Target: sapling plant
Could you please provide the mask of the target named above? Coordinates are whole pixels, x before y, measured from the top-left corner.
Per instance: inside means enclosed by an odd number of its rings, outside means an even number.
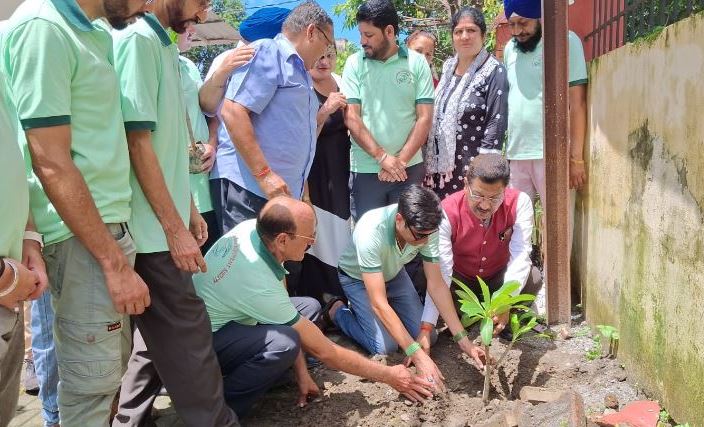
[[[461,320],[465,328],[479,322],[480,328],[481,343],[486,355],[484,375],[483,401],[485,405],[489,402],[490,389],[490,381],[493,369],[499,367],[515,343],[524,337],[526,333],[532,330],[538,323],[536,315],[525,303],[531,302],[535,299],[534,295],[525,294],[513,295],[520,287],[520,283],[516,281],[510,281],[503,284],[501,288],[491,294],[487,285],[481,278],[477,277],[482,293],[482,302],[480,302],[479,297],[462,282],[454,278],[453,279],[460,289],[456,290],[459,300],[462,316]],[[509,326],[512,336],[511,341],[501,356],[494,363],[490,353],[490,348],[492,344],[494,327],[493,318],[509,312]],[[519,314],[516,310],[524,311]]]
[[[616,357],[617,354],[620,336],[619,331],[614,326],[608,325],[597,325],[596,327],[601,335],[606,341],[602,341],[604,346],[603,351],[605,353],[605,357]]]

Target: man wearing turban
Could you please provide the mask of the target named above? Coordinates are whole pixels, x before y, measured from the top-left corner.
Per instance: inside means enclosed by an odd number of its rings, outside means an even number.
[[[545,168],[543,148],[543,49],[540,0],[504,0],[504,10],[513,39],[507,43],[504,52],[504,59],[509,85],[508,104],[509,108],[506,153],[506,157],[510,160],[511,174],[510,186],[528,194],[534,200],[538,193],[544,209],[551,209],[545,203]],[[568,31],[569,67],[568,77],[569,89],[570,157],[569,167],[570,188],[580,190],[586,182],[586,174],[583,158],[583,148],[586,131],[586,96],[587,74],[582,42],[576,34]],[[544,296],[539,293],[536,303],[540,312]]]

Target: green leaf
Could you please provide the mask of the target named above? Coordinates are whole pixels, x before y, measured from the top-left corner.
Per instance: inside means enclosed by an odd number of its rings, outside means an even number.
[[[480,304],[479,300],[475,293],[471,290],[463,283],[459,280],[453,277],[451,280],[465,292],[467,297],[471,300],[476,301],[477,304]],[[460,290],[456,291],[457,292]]]
[[[477,276],[476,276],[480,285],[483,297],[483,306],[487,309],[489,309],[491,302],[491,297],[489,289],[487,285],[481,277]]]
[[[519,282],[514,280],[515,281],[510,281],[505,283],[496,291],[492,294],[492,299],[493,299],[500,295],[505,294],[510,296],[513,292],[520,288],[520,284]]]
[[[520,319],[517,313],[512,313],[510,316],[510,327],[512,334],[514,334],[519,330],[520,326]]]
[[[465,328],[468,328],[476,323],[481,320],[482,320],[482,316],[477,316],[471,317],[467,315],[463,315],[461,320],[462,324]]]
[[[464,301],[460,308],[460,311],[470,316],[476,316],[482,314],[483,314],[484,311],[482,307],[477,305],[473,302]]]
[[[477,307],[481,310],[485,310],[483,308],[476,297],[472,293],[471,295],[461,290],[455,290],[456,294],[461,298],[459,300],[460,304],[470,304]]]
[[[491,345],[493,334],[493,328],[494,326],[491,318],[482,318],[481,320],[480,331],[483,344],[487,346]]]

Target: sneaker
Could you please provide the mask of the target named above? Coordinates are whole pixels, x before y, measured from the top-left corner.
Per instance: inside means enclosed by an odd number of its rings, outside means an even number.
[[[27,359],[29,360],[25,360],[25,373],[23,382],[25,393],[35,396],[38,395],[39,390],[39,386],[35,371],[33,360]]]

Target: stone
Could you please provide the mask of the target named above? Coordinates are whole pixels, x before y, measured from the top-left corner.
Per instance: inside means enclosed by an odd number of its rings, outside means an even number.
[[[618,409],[619,407],[619,401],[617,397],[617,396],[612,393],[608,393],[604,398],[604,404],[606,408],[614,409]]]
[[[532,403],[538,403],[551,402],[557,400],[562,396],[565,391],[563,390],[557,390],[538,387],[529,386],[525,386],[520,389],[519,395],[521,400]]]
[[[360,416],[359,410],[355,410],[348,418],[345,423],[346,427],[355,427],[359,425],[361,417]]]
[[[600,426],[605,427],[614,427],[623,424],[633,427],[656,427],[659,417],[660,407],[658,403],[653,401],[635,401],[626,405],[617,413],[606,415],[594,421]]]
[[[413,402],[409,400],[404,400],[404,404],[407,406],[413,406]]]
[[[627,379],[627,373],[624,371],[626,370],[621,370],[621,371],[617,373],[615,377],[617,381],[622,382],[626,381]]]
[[[549,402],[527,407],[518,420],[518,425],[522,427],[547,427],[549,426],[586,427],[586,422],[583,398],[576,392],[572,390],[568,390],[563,393],[559,399]]]

